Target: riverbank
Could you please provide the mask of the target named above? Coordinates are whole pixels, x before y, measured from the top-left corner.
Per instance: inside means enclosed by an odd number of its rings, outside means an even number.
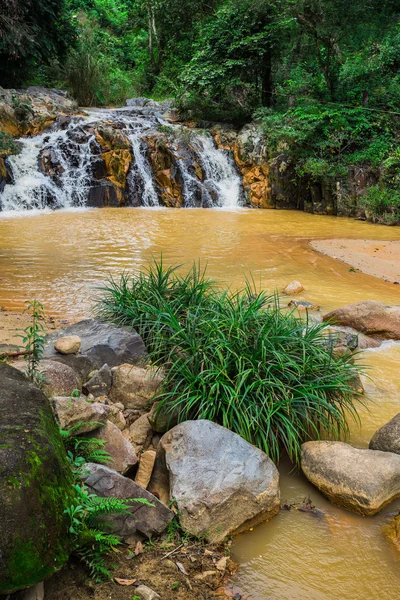
[[[0,344],[5,344],[21,346],[22,342],[21,335],[24,329],[31,324],[31,318],[26,312],[4,310],[4,308],[0,306]],[[50,316],[46,318],[45,325],[46,331],[50,332],[58,329],[73,322],[74,320]]]
[[[316,240],[310,242],[312,248],[325,255],[335,259],[339,260],[364,273],[394,283],[400,283],[400,241],[384,241],[357,239],[329,239],[327,240]]]

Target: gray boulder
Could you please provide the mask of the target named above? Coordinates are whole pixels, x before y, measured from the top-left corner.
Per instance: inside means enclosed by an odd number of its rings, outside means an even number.
[[[268,520],[278,512],[280,507],[279,474],[273,462],[261,451],[234,433],[207,420],[186,421],[172,429],[161,438],[160,447],[165,457],[165,463],[169,472],[170,498],[176,500],[181,526],[193,535],[206,537],[210,542],[219,542],[226,536],[244,531],[256,524]]]
[[[0,362],[0,512],[1,516],[0,537],[0,594],[7,594],[17,590],[35,585],[53,573],[65,563],[71,550],[68,534],[68,519],[64,512],[73,502],[72,478],[61,438],[49,401],[42,392],[31,384],[24,375],[10,366]]]
[[[375,432],[370,442],[369,447],[372,450],[378,450],[386,452],[391,452],[396,454],[400,454],[400,412],[388,422]]]
[[[92,394],[95,398],[108,395],[111,388],[112,382],[112,373],[110,368],[106,363],[84,384],[83,389],[87,394]]]
[[[363,301],[356,303],[347,305],[333,311],[323,316],[323,321],[329,321],[334,325],[349,326],[367,335],[385,339],[400,339],[400,306],[390,306],[382,302],[372,301]]]
[[[56,397],[52,399],[55,413],[60,424],[61,429],[66,430],[74,429],[74,433],[79,434],[86,433],[98,429],[103,424],[105,425],[111,412],[110,406],[100,403],[91,403],[82,398],[60,397]]]
[[[341,442],[318,441],[302,444],[301,467],[306,477],[332,502],[348,510],[367,516],[375,514],[400,495],[400,456],[396,454],[366,449],[358,449]]]
[[[136,364],[145,356],[146,350],[141,337],[133,330],[127,327],[117,327],[91,318],[77,323],[55,332],[47,336],[44,354],[44,358],[60,361],[79,371],[85,382],[93,369],[100,369],[105,363],[112,367],[123,363]],[[53,348],[59,337],[77,335],[81,340],[81,347],[78,355],[61,355]]]
[[[131,507],[128,514],[116,515],[111,515],[109,519],[113,532],[125,538],[133,537],[138,534],[149,538],[161,534],[166,528],[168,524],[174,517],[174,513],[154,496],[130,479],[123,476],[108,467],[93,463],[88,463],[82,469],[82,479],[91,492],[102,497],[115,497],[121,499],[135,499],[139,498],[147,500],[152,506],[147,505],[132,501]]]

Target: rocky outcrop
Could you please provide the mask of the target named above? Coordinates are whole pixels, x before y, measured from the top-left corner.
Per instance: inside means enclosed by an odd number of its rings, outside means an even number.
[[[167,136],[161,132],[144,138],[144,140],[147,145],[147,150],[149,159],[162,202],[165,206],[178,208],[183,206],[183,181],[182,176],[177,164],[175,154]]]
[[[140,336],[133,329],[126,327],[118,327],[100,322],[94,319],[88,319],[77,323],[47,336],[43,358],[61,362],[70,366],[81,375],[83,382],[87,380],[92,371],[99,369],[106,364],[112,367],[125,363],[132,365],[140,361],[146,354],[145,346]],[[54,344],[60,337],[66,335],[78,335],[81,340],[81,347],[78,355],[62,355],[55,351]]]
[[[391,453],[400,454],[400,412],[388,422],[375,432],[368,447],[373,450],[378,450]]]
[[[5,132],[13,136],[18,137],[24,135],[35,135],[41,132],[52,124],[56,119],[63,115],[70,115],[78,111],[78,107],[75,101],[71,100],[66,93],[60,90],[55,90],[38,87],[31,87],[26,90],[22,90],[4,89],[0,87],[0,129]]]
[[[126,539],[133,538],[138,535],[149,538],[161,534],[166,528],[168,524],[174,517],[174,513],[153,495],[130,479],[123,476],[110,468],[93,463],[88,463],[83,467],[82,478],[90,492],[102,497],[114,497],[126,500],[132,499],[131,507],[127,514],[112,515],[107,519],[114,533]],[[135,502],[137,498],[147,500],[147,504]]]
[[[338,325],[351,327],[358,331],[371,336],[383,339],[389,339],[400,340],[400,306],[390,306],[382,302],[372,301],[363,301],[356,303],[347,305],[331,312],[323,316],[323,321],[330,322],[334,325]]]
[[[162,384],[163,378],[162,373],[156,369],[146,369],[128,364],[124,364],[115,369],[113,377],[113,383],[110,394],[110,399],[114,402],[120,402],[126,408],[144,411],[150,408],[153,400],[159,391]]]
[[[62,441],[49,402],[42,392],[29,383],[23,374],[0,361],[0,487],[1,509],[0,546],[0,594],[6,594],[22,588],[32,586],[46,578],[65,563],[69,554],[68,521],[64,511],[72,502],[72,481]]]
[[[176,502],[181,526],[192,535],[205,537],[212,542],[222,541],[227,535],[245,531],[256,524],[271,519],[279,510],[279,474],[274,464],[264,453],[227,429],[206,420],[188,421],[176,426],[162,437],[160,445],[169,474],[170,486],[170,499]]]
[[[316,441],[303,443],[301,458],[301,467],[306,477],[330,500],[339,506],[356,513],[367,516],[374,515],[393,500],[400,496],[400,456],[392,453],[365,449],[358,449],[341,442]]]

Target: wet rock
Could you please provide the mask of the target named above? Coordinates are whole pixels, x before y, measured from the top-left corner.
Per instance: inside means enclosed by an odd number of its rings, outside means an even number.
[[[161,600],[161,597],[155,591],[148,587],[144,585],[139,585],[135,590],[135,594],[139,596],[142,600]]]
[[[375,432],[369,444],[369,448],[372,450],[378,450],[386,452],[391,452],[396,454],[400,454],[400,412],[388,422]]]
[[[152,369],[146,369],[128,364],[123,364],[114,370],[113,379],[113,383],[110,394],[110,399],[114,402],[121,402],[125,408],[143,410],[148,408],[159,391],[163,380],[160,370]]]
[[[128,499],[145,498],[152,506],[138,503],[133,501],[128,514],[112,515],[109,520],[115,533],[125,538],[138,534],[151,538],[162,533],[174,517],[174,513],[153,495],[130,479],[123,476],[108,467],[90,462],[84,466],[81,477],[91,492],[103,497],[114,497],[122,499]]]
[[[138,459],[133,447],[129,442],[122,434],[118,427],[110,421],[107,421],[106,426],[96,431],[95,437],[99,438],[105,442],[105,446],[104,449],[111,455],[111,461],[108,463],[110,468],[122,474],[129,472],[137,463]]]
[[[340,442],[316,441],[318,442],[307,442],[302,445],[301,466],[306,478],[335,504],[353,512],[368,516],[375,514],[400,495],[400,457],[396,454],[365,449],[354,448],[347,444]]]
[[[304,291],[304,287],[299,281],[295,280],[290,283],[284,288],[283,293],[287,294],[288,295],[295,295],[303,291]]]
[[[371,348],[376,348],[380,346],[380,342],[371,337],[365,335],[350,327],[332,326],[327,331],[329,345],[333,348],[345,348],[351,351],[368,349]]]
[[[190,533],[197,536],[205,536],[211,543],[223,540],[225,536],[247,530],[255,524],[268,520],[279,511],[279,474],[273,462],[261,451],[230,431],[209,421],[200,420],[183,422],[172,429],[161,438],[160,447],[164,454],[170,480],[170,498],[176,500],[181,526]]]
[[[0,488],[1,510],[0,545],[0,594],[6,594],[39,583],[62,566],[68,558],[71,549],[68,534],[68,520],[64,511],[72,502],[72,481],[61,437],[48,400],[42,392],[31,384],[20,372],[4,363],[0,363]]]
[[[50,360],[46,360],[41,363],[40,368],[42,374],[45,378],[44,390],[46,395],[50,397],[59,396],[69,396],[76,390],[81,391],[82,387],[82,381],[74,370],[66,364]]]
[[[46,337],[46,344],[43,358],[61,361],[72,366],[76,370],[80,368],[86,373],[86,378],[93,369],[100,369],[105,363],[112,367],[125,363],[135,364],[145,356],[146,350],[141,337],[133,330],[127,327],[118,327],[92,319],[88,319],[67,327],[51,334]],[[78,356],[71,355],[63,356],[56,352],[53,347],[58,338],[65,335],[78,335],[81,339],[81,348]]]
[[[67,336],[61,338],[57,340],[54,346],[55,350],[60,353],[66,355],[72,354],[76,354],[80,350],[81,344],[81,340],[79,336],[75,335]]]
[[[55,413],[62,429],[67,430],[74,428],[74,434],[81,434],[96,430],[106,424],[110,413],[110,407],[101,403],[90,403],[83,397],[79,398],[69,397],[56,397],[52,399]],[[80,424],[79,428],[76,427]]]
[[[293,300],[291,300],[288,304],[289,307],[296,308],[300,312],[304,312],[309,310],[311,311],[315,311],[320,309],[320,306],[307,301]]]
[[[323,321],[328,321],[335,325],[349,326],[361,332],[374,337],[386,339],[400,339],[400,306],[391,306],[382,302],[372,301],[363,301],[353,304],[346,305],[323,316]]]
[[[148,450],[143,453],[140,458],[139,467],[135,479],[135,483],[146,489],[150,481],[154,466],[156,458],[156,452],[153,450]]]
[[[106,363],[84,384],[83,389],[85,393],[89,394],[93,394],[94,397],[100,397],[108,394],[111,388],[112,382],[112,374],[111,369]]]
[[[152,437],[153,432],[152,427],[149,421],[149,413],[148,413],[141,416],[132,423],[129,428],[124,431],[124,437],[130,441],[134,448],[136,453],[139,453],[148,446]]]

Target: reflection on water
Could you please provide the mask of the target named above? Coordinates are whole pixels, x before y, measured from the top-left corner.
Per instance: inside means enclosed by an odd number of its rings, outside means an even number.
[[[44,303],[48,312],[71,316],[88,316],[98,287],[111,275],[138,270],[153,256],[158,257],[162,251],[165,264],[200,259],[209,266],[209,275],[233,286],[239,286],[249,272],[268,290],[281,289],[294,278],[299,279],[306,288],[301,298],[320,304],[323,312],[346,303],[367,299],[383,300],[394,305],[400,303],[398,286],[350,270],[349,266],[313,251],[308,244],[309,239],[333,238],[400,239],[400,229],[375,226],[351,220],[308,215],[300,212],[195,210],[104,209],[84,212],[62,212],[0,219],[0,304],[12,309],[20,309],[26,299],[35,297]],[[325,511],[325,517],[320,519],[298,511],[283,512],[269,523],[236,538],[232,554],[242,565],[237,577],[238,584],[250,600],[389,600],[397,598],[400,585],[400,562],[395,550],[382,534],[382,526],[399,503],[386,508],[381,515],[371,518],[355,516],[332,505],[287,464],[281,464],[282,500],[289,502],[300,502],[310,494],[314,504]],[[364,382],[371,401],[368,409],[361,409],[362,428],[352,427],[352,443],[365,447],[375,430],[400,411],[400,379],[398,375],[400,360],[400,344],[388,344],[382,350],[365,352],[361,360],[371,368],[372,379]]]

